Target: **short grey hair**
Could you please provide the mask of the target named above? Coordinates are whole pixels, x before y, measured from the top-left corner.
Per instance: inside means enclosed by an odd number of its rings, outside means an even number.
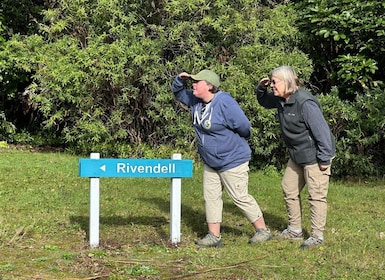
[[[291,94],[295,92],[299,88],[300,84],[300,82],[295,71],[292,67],[284,65],[276,68],[272,70],[272,76],[275,76],[285,82],[285,89],[286,93]]]

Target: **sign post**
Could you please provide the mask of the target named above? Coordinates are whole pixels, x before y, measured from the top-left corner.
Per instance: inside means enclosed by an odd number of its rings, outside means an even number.
[[[90,178],[90,206],[89,229],[89,238],[90,246],[93,247],[98,247],[99,243],[99,221],[100,205],[99,201],[100,199],[100,179],[98,178]],[[90,158],[93,159],[99,159],[100,157],[99,153],[91,153]]]
[[[164,159],[100,159],[100,153],[91,153],[90,159],[79,159],[79,175],[82,177],[90,177],[90,227],[89,238],[91,247],[99,247],[99,221],[100,177],[138,177],[171,178],[170,218],[170,223],[171,243],[180,243],[181,202],[181,178],[188,177],[192,177],[192,160],[182,160],[181,154],[173,154],[172,160]]]
[[[171,196],[170,203],[170,226],[171,242],[174,243],[179,243],[180,241],[180,235],[181,213],[181,178],[172,178],[171,181],[171,188],[170,192]],[[181,160],[181,154],[174,154],[171,159],[177,160]]]

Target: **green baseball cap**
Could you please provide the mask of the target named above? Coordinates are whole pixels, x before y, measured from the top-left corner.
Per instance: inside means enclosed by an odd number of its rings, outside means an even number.
[[[218,75],[214,72],[206,69],[201,71],[198,74],[194,75],[190,75],[190,76],[192,79],[197,81],[204,80],[213,85],[216,87],[219,87],[220,83],[220,79]]]

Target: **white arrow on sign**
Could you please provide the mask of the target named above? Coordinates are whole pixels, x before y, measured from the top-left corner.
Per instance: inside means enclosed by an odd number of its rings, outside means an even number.
[[[106,165],[102,165],[100,168],[101,170],[105,172],[106,170]]]

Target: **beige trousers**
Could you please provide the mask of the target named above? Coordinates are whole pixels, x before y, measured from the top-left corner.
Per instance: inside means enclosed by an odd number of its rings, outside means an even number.
[[[242,212],[251,224],[263,216],[260,208],[256,201],[248,192],[248,181],[249,161],[234,168],[223,172],[219,172],[204,164],[203,185],[203,191],[205,204],[206,218],[207,223],[222,223],[222,217],[223,205],[222,194],[223,188],[224,188],[233,202]]]
[[[317,237],[323,237],[323,235],[326,223],[327,209],[327,195],[328,191],[330,174],[331,174],[330,167],[324,171],[320,171],[318,164],[303,166],[298,165],[291,160],[289,160],[282,181],[282,188],[288,216],[289,227],[293,229],[302,229],[302,208],[300,194],[305,185],[307,185],[308,191],[308,201],[310,205],[311,227],[311,235]]]

